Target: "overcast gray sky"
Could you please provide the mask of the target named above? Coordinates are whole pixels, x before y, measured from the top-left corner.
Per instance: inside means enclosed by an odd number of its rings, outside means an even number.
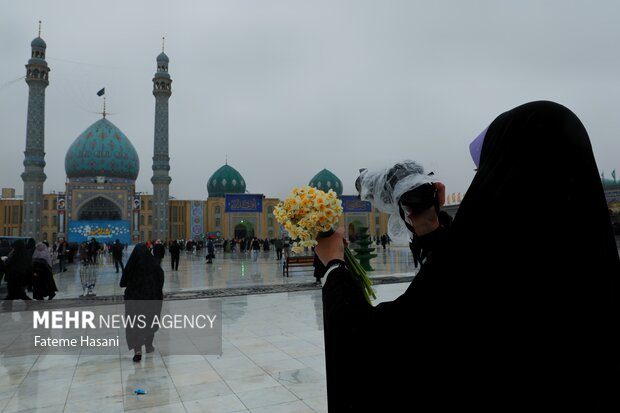
[[[153,77],[163,35],[173,83],[170,112],[171,195],[181,199],[206,199],[206,183],[210,175],[226,161],[242,173],[250,192],[283,198],[294,185],[306,184],[323,167],[333,171],[343,182],[346,194],[353,194],[358,168],[383,166],[405,158],[418,160],[446,183],[448,192],[465,192],[474,174],[467,144],[500,113],[527,101],[546,99],[565,104],[579,116],[589,132],[600,171],[607,175],[620,165],[620,60],[618,52],[620,1],[515,0],[511,1],[380,1],[298,0],[140,1],[31,0],[6,2],[0,15],[0,114],[1,118],[0,185],[24,193],[22,180],[28,89],[23,78],[38,20],[43,20],[42,38],[46,41],[51,83],[46,92],[46,192],[65,190],[64,156],[68,148],[83,130],[100,118],[101,100],[95,93],[105,86],[109,117],[129,138],[139,153],[141,164],[136,190],[151,193],[154,117]],[[561,179],[565,170],[548,179]]]

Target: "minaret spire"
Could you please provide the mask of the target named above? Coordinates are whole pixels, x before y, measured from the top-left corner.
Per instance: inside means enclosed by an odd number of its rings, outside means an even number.
[[[106,98],[104,95],[103,100],[103,110],[102,112],[103,118],[106,118]]]
[[[165,37],[162,37],[162,53],[164,53],[165,43]]]
[[[45,114],[45,90],[49,83],[49,68],[45,59],[46,49],[46,43],[40,38],[41,30],[41,24],[39,20],[39,36],[31,42],[31,57],[26,65],[27,72],[25,80],[29,88],[27,116],[25,157],[23,163],[25,169],[21,175],[24,185],[24,207],[22,236],[31,237],[38,241],[42,239],[43,187],[46,177],[44,170],[45,164],[44,134]]]
[[[166,38],[162,37],[162,51],[157,57],[157,70],[153,79],[153,94],[155,98],[155,118],[154,139],[153,174],[151,181],[153,185],[153,198],[154,202],[153,213],[154,217],[153,228],[153,234],[155,238],[164,241],[168,240],[169,234],[169,187],[172,179],[169,175],[170,167],[169,147],[168,102],[171,95],[171,80],[168,70],[169,57],[163,52]]]

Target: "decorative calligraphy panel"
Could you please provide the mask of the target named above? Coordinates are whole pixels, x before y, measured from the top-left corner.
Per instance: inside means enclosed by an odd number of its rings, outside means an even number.
[[[245,194],[227,194],[225,197],[226,201],[225,212],[262,212],[262,207],[263,195],[259,194],[255,195]]]
[[[347,213],[350,212],[371,212],[371,206],[370,202],[361,200],[356,196],[341,196],[340,199],[342,200],[343,212]]]
[[[192,235],[192,239],[197,239],[201,238],[204,232],[203,213],[203,202],[199,200],[193,200],[192,203],[192,224],[191,229]]]

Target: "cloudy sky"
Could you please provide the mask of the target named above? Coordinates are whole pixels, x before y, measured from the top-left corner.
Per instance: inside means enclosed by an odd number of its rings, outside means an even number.
[[[32,39],[37,36],[38,19],[43,21],[42,37],[47,43],[47,60],[52,72],[46,94],[46,192],[65,190],[64,154],[82,130],[100,118],[102,102],[95,92],[105,86],[109,119],[126,133],[142,160],[136,190],[151,192],[154,116],[153,78],[163,35],[173,83],[170,112],[171,195],[181,199],[205,199],[207,178],[226,161],[244,176],[249,192],[283,198],[293,186],[307,183],[320,169],[328,168],[344,181],[345,193],[353,194],[358,168],[384,166],[404,158],[417,159],[446,183],[448,192],[465,192],[474,174],[467,144],[500,113],[527,101],[546,99],[565,104],[580,117],[589,132],[600,171],[609,176],[612,169],[620,168],[620,60],[618,52],[620,1],[521,0],[503,1],[283,0],[153,1],[32,0],[6,3],[0,16],[0,143],[0,187],[14,187],[21,195],[28,89],[23,79]],[[548,179],[561,179],[565,170]]]

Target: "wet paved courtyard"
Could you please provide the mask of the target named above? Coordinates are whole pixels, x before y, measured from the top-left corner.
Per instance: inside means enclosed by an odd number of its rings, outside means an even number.
[[[43,355],[1,356],[0,361],[0,411],[5,412],[215,412],[327,412],[326,401],[321,291],[317,285],[312,289],[275,293],[240,295],[205,299],[222,301],[222,355],[163,355],[156,349],[154,353],[144,355],[139,364],[132,361],[132,353],[123,346],[116,354],[98,355]],[[218,255],[212,264],[206,264],[203,256],[182,255],[178,272],[169,270],[168,256],[163,263],[166,274],[165,292],[170,295],[220,289],[236,290],[251,286],[279,286],[313,284],[312,268],[295,270],[289,278],[283,278],[281,265],[272,253],[262,253],[255,263],[248,254]],[[407,248],[392,247],[385,252],[378,250],[378,256],[371,263],[376,269],[372,277],[392,275],[403,278],[412,275],[413,267]],[[107,257],[96,268],[96,283],[93,289],[97,297],[121,295],[123,290],[118,287],[119,276]],[[76,261],[67,272],[55,276],[59,289],[57,305],[84,294],[80,277],[81,269]],[[400,282],[375,286],[379,302],[393,299],[404,291],[408,283]],[[3,317],[19,317],[20,312],[0,314]],[[136,388],[145,389],[146,395],[134,395]],[[13,335],[17,332],[4,329],[0,335]]]
[[[178,271],[171,270],[169,253],[165,256],[161,266],[165,272],[164,293],[176,293],[209,289],[240,288],[255,286],[271,286],[314,282],[313,267],[297,268],[290,269],[290,277],[282,277],[282,261],[277,261],[275,251],[261,252],[255,262],[250,253],[218,253],[212,264],[207,264],[204,256],[200,250],[198,254],[182,252]],[[121,273],[116,273],[110,256],[104,255],[98,259],[97,264],[89,271],[79,264],[79,258],[68,266],[68,271],[56,274],[55,278],[59,291],[56,298],[76,298],[88,292],[83,286],[85,280],[94,284],[93,292],[98,296],[122,295],[124,289],[119,287]],[[372,277],[380,277],[388,275],[399,277],[412,276],[415,272],[410,250],[406,247],[391,246],[384,251],[380,246],[376,251],[377,257],[371,260],[371,264],[375,270],[368,274]],[[125,263],[129,255],[127,251],[124,258]]]

